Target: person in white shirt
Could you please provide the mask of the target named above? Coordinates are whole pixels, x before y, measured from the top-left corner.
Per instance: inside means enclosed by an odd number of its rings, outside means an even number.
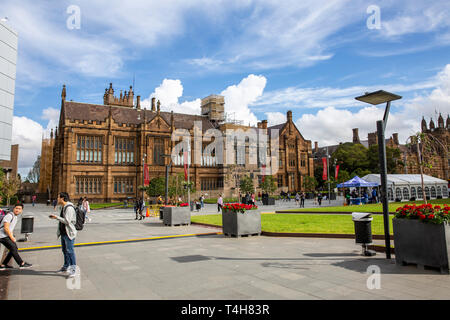
[[[84,197],[82,204],[83,209],[85,213],[85,217],[89,223],[90,221],[91,223],[90,212],[90,207],[89,202],[87,198],[88,197]]]

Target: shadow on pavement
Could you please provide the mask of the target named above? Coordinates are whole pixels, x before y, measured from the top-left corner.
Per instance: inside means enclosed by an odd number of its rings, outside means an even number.
[[[381,274],[415,274],[419,275],[423,274],[434,275],[441,275],[440,271],[437,269],[421,269],[414,265],[400,266],[396,264],[394,259],[390,261],[386,259],[380,258],[365,258],[367,259],[362,259],[342,261],[337,262],[332,264],[332,265],[343,268],[353,271],[361,273],[367,273],[368,266],[377,266],[380,268]]]
[[[21,269],[15,269],[10,271],[9,271],[11,275],[24,275],[37,276],[35,275],[42,276],[49,276],[62,277],[66,278],[66,275],[56,273],[56,271],[40,271],[29,269],[19,270]]]

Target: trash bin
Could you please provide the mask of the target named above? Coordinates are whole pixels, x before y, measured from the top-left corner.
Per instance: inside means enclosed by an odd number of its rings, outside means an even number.
[[[372,256],[376,253],[367,249],[368,244],[372,244],[372,239],[371,222],[373,219],[370,213],[352,212],[352,220],[354,221],[355,229],[355,242],[362,245],[362,255],[367,256]]]
[[[194,201],[191,201],[190,204],[190,211],[194,211]]]
[[[160,220],[163,220],[163,216],[164,206],[161,206],[159,210],[159,214]]]
[[[27,215],[22,217],[21,226],[21,233],[24,234],[25,234],[25,241],[29,240],[28,239],[28,235],[32,233],[33,233],[34,223],[34,216]]]

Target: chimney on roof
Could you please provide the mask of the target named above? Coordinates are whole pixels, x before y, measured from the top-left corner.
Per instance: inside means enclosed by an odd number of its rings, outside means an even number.
[[[137,102],[136,107],[137,109],[141,109],[140,102],[140,97],[138,94],[137,98]]]
[[[155,109],[155,98],[154,96],[151,100],[151,111],[153,111],[154,113]]]
[[[393,140],[395,145],[399,145],[398,133],[393,133]]]
[[[262,120],[261,125],[262,129],[267,129],[267,120]]]
[[[318,143],[316,140],[314,143],[314,152],[317,153],[318,151]]]
[[[157,104],[157,111],[159,115],[160,112],[160,102],[158,99]]]
[[[358,131],[360,130],[357,128],[355,128],[351,130],[353,130],[353,143],[356,144],[360,144],[359,133]]]

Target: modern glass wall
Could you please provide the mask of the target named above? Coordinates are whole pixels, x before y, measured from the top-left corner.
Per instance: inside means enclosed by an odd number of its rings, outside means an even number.
[[[6,22],[0,22],[0,160],[10,160],[12,133],[12,126],[15,88],[16,70],[18,35]]]

